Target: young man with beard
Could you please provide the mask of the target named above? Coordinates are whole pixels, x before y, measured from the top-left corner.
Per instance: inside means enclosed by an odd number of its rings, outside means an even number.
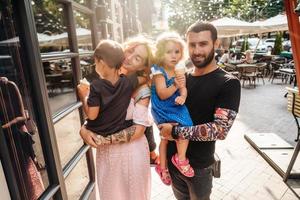
[[[197,22],[189,27],[186,33],[186,37],[188,45],[189,55],[195,67],[194,72],[186,75],[186,85],[188,92],[188,96],[186,100],[186,105],[190,113],[194,126],[183,127],[175,126],[169,123],[160,125],[161,133],[162,136],[171,140],[180,138],[190,140],[187,155],[191,165],[195,171],[195,176],[191,178],[183,176],[172,164],[170,160],[171,156],[176,152],[176,147],[175,142],[169,142],[168,148],[169,170],[172,180],[172,186],[174,194],[177,199],[209,200],[212,187],[212,166],[214,162],[215,144],[216,140],[224,140],[226,137],[236,117],[238,111],[240,99],[240,84],[239,80],[218,67],[214,58],[215,50],[219,44],[217,37],[217,30],[212,24]]]

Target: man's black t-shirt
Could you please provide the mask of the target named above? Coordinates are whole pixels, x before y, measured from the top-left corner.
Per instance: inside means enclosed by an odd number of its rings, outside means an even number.
[[[219,68],[209,73],[201,76],[193,76],[189,73],[186,77],[186,85],[188,93],[185,105],[187,106],[194,125],[198,125],[215,121],[214,120],[214,115],[216,108],[223,108],[232,110],[238,113],[240,98],[240,84],[239,80],[222,69]],[[186,156],[190,161],[191,166],[194,168],[205,168],[214,163],[215,141],[190,141],[189,144]],[[174,142],[169,142],[168,149],[168,160],[176,151],[176,146]]]

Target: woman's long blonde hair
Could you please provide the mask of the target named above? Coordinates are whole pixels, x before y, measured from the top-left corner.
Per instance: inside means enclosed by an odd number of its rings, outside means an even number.
[[[159,65],[159,66],[163,66],[164,62],[164,55],[166,50],[166,46],[169,41],[180,44],[182,56],[180,59],[180,60],[184,58],[185,58],[185,43],[178,33],[174,32],[164,32],[157,38],[156,43],[155,59],[155,63]]]
[[[153,46],[153,42],[149,39],[148,39],[144,36],[138,36],[130,38],[123,44],[124,52],[131,50],[130,49],[137,47],[136,46],[142,45],[146,48],[147,54],[147,58],[144,65],[146,67],[145,69],[138,72],[137,73],[142,76],[147,76],[150,74],[150,70],[151,66],[154,62]]]

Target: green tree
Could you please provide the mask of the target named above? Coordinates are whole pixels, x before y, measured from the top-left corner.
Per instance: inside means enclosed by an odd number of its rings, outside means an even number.
[[[218,16],[222,16],[221,10],[222,6],[224,3],[220,1],[209,1],[205,0],[201,1],[197,0],[163,0],[163,4],[169,12],[169,21],[168,21],[170,29],[175,30],[182,34],[183,33],[184,33],[187,27],[196,21],[200,20],[203,21],[207,21],[218,18]]]
[[[283,48],[282,45],[282,33],[280,32],[279,31],[276,35],[276,37],[274,45],[273,54],[275,55],[279,55],[281,52]]]
[[[249,49],[249,45],[248,38],[249,37],[244,38],[241,49],[241,52],[244,52]]]
[[[221,1],[217,0],[212,1],[204,0],[163,0],[164,6],[168,9],[169,13],[169,27],[174,30],[178,31],[180,33],[184,33],[187,27],[194,22],[199,20],[202,21],[209,21],[220,18],[225,16],[230,17],[236,18],[242,20],[252,22],[261,19],[266,19],[274,16],[280,13],[284,10],[283,0],[225,0]]]

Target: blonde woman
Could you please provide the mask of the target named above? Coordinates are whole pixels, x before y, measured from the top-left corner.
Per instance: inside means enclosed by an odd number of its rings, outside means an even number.
[[[146,200],[150,199],[151,181],[151,174],[149,160],[149,149],[147,140],[144,133],[146,128],[152,126],[151,121],[148,116],[148,107],[150,95],[150,89],[146,83],[137,89],[132,95],[128,109],[126,118],[133,120],[134,125],[126,129],[105,137],[100,136],[88,130],[83,126],[80,132],[81,136],[85,142],[93,147],[97,148],[96,155],[96,168],[98,187],[101,200]],[[137,73],[141,76],[148,77],[153,56],[149,41],[143,38],[136,38],[128,42],[124,46],[125,60],[121,68],[121,73],[128,75]]]

